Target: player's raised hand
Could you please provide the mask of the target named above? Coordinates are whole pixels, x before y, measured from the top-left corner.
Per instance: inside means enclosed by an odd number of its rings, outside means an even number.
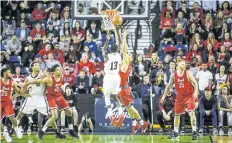
[[[108,29],[106,37],[108,41],[109,39],[110,41],[111,36],[111,33]]]

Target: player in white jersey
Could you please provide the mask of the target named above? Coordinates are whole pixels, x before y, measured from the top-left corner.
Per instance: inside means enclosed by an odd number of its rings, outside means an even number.
[[[107,40],[104,46],[103,55],[104,55],[105,65],[104,69],[105,73],[105,75],[103,81],[104,96],[105,100],[106,107],[108,110],[108,116],[109,116],[111,121],[111,125],[116,125],[117,121],[116,117],[113,113],[111,105],[110,97],[114,98],[115,99],[119,114],[120,116],[122,112],[123,112],[120,101],[118,97],[118,94],[120,90],[120,82],[121,80],[119,75],[119,71],[121,63],[121,56],[118,51],[119,51],[118,47],[116,44],[112,44],[110,47],[110,52],[108,55],[106,52],[106,48],[108,47],[108,43],[110,38],[110,32],[108,32],[107,35]],[[124,116],[120,118],[123,118],[124,121]]]

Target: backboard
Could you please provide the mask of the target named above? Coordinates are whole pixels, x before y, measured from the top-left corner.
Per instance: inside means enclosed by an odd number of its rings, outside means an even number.
[[[150,13],[150,7],[149,0],[74,0],[72,3],[72,14],[75,19],[86,20],[98,20],[102,19],[101,15],[100,14],[101,10],[111,9],[115,9],[119,11],[121,15],[124,20],[144,20],[149,19]]]

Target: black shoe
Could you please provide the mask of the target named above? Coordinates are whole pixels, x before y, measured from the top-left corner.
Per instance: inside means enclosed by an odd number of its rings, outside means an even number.
[[[172,139],[172,135],[174,131],[169,131],[168,135],[168,139]]]
[[[44,133],[42,130],[40,130],[37,135],[37,138],[40,140],[42,140]]]
[[[80,137],[76,134],[75,134],[73,130],[69,130],[70,137],[71,136],[74,138],[78,138]]]
[[[173,131],[172,135],[172,139],[178,139],[179,138],[179,134],[177,132]]]
[[[197,133],[198,132],[194,131],[192,136],[192,140],[196,140],[197,138]]]
[[[14,133],[14,129],[10,128],[8,131],[10,137],[12,137],[13,133]]]
[[[59,132],[56,132],[56,138],[61,139],[65,139],[67,137]]]

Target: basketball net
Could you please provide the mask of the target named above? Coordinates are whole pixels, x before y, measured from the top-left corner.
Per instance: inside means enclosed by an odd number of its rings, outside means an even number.
[[[113,23],[112,22],[113,18],[117,15],[120,15],[120,11],[115,10],[111,9],[112,10],[105,10],[101,11],[101,15],[103,19],[104,23],[104,30],[108,31],[116,29],[115,28],[115,27]]]

